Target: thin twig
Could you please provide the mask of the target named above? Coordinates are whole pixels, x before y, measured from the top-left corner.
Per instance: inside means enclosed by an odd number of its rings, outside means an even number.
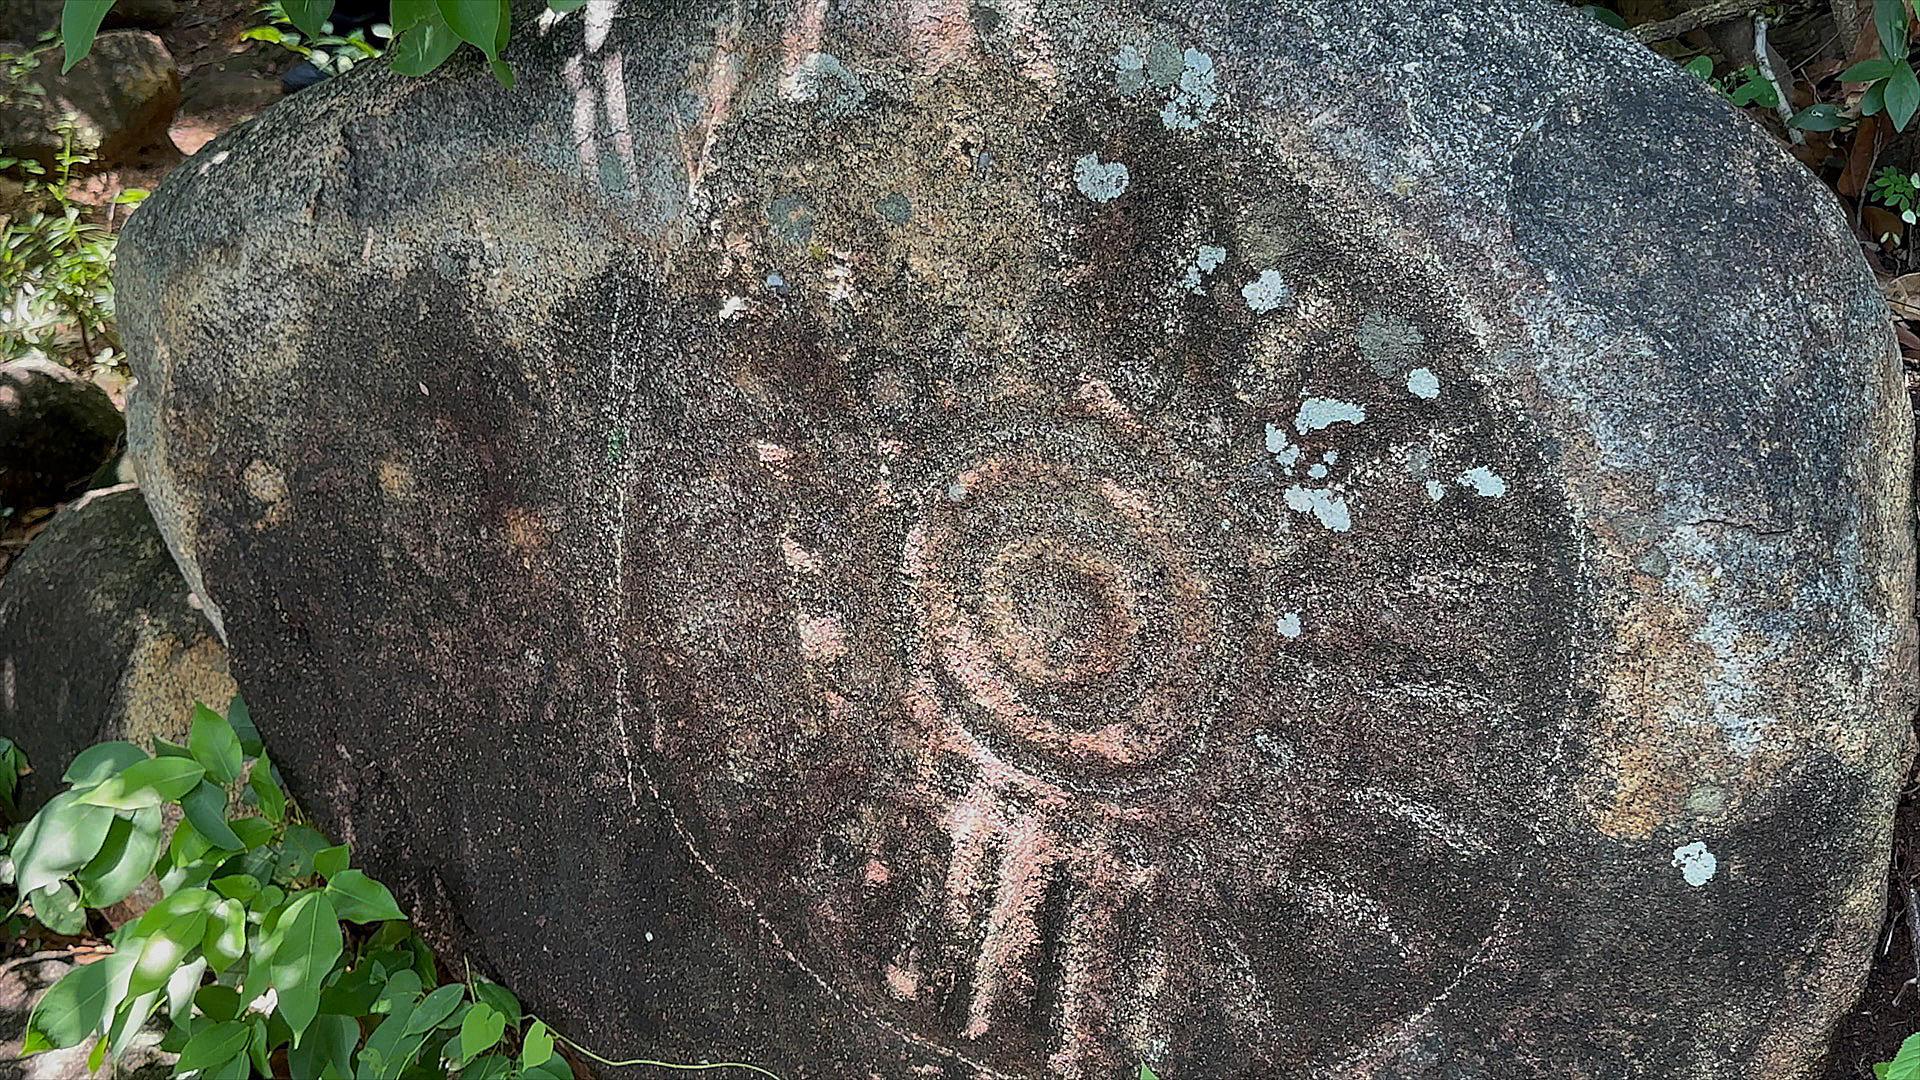
[[[1774,71],[1768,43],[1768,21],[1763,17],[1755,17],[1753,21],[1755,40],[1756,66],[1760,74],[1774,91],[1776,111],[1781,119],[1790,141],[1796,145],[1805,145],[1805,137],[1793,124],[1793,110],[1790,103],[1788,88],[1783,86]]]
[[[1707,3],[1665,20],[1640,25],[1629,30],[1629,34],[1638,41],[1649,44],[1680,37],[1697,29],[1742,17],[1751,17],[1768,6],[1771,0],[1712,0]]]
[[[1913,958],[1916,974],[1916,979],[1920,979],[1920,895],[1917,895],[1912,880],[1902,882],[1905,888],[1907,921],[1909,934],[1914,953]]]

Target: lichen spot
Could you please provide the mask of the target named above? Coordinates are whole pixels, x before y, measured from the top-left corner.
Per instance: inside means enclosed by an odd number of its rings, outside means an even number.
[[[817,615],[803,612],[796,615],[796,631],[802,653],[808,660],[815,662],[826,662],[845,655],[848,650],[842,625],[838,618],[831,615]]]
[[[1203,292],[1203,279],[1224,263],[1227,253],[1225,248],[1220,246],[1201,244],[1192,259],[1187,263],[1180,285],[1188,291],[1197,294]]]
[[[1416,397],[1426,400],[1438,398],[1440,391],[1440,382],[1438,376],[1430,369],[1422,367],[1415,369],[1409,373],[1406,384],[1408,391]]]
[[[1464,488],[1471,489],[1477,495],[1484,498],[1496,498],[1504,496],[1508,490],[1505,479],[1486,466],[1476,466],[1460,474],[1456,481]]]
[[[1297,611],[1290,611],[1281,614],[1276,618],[1275,627],[1276,632],[1281,636],[1288,639],[1296,639],[1300,637],[1302,632],[1301,612]]]
[[[1697,888],[1706,885],[1717,873],[1718,858],[1707,848],[1706,843],[1697,841],[1674,849],[1671,865],[1681,871],[1683,878],[1689,886]]]
[[[1284,428],[1268,422],[1265,426],[1265,449],[1283,469],[1291,471],[1301,456],[1301,448],[1291,443]]]
[[[1322,526],[1331,531],[1344,532],[1351,529],[1351,514],[1347,500],[1330,489],[1313,489],[1294,484],[1284,491],[1284,498],[1288,506],[1296,512],[1311,513]]]
[[[1120,162],[1102,162],[1097,153],[1090,153],[1078,159],[1075,164],[1074,176],[1079,190],[1091,200],[1101,203],[1109,202],[1119,197],[1128,187],[1130,176],[1127,166]]]
[[[1186,48],[1182,55],[1183,64],[1178,84],[1170,90],[1169,100],[1160,112],[1164,126],[1171,130],[1195,130],[1204,122],[1218,100],[1217,75],[1213,61],[1208,55],[1194,48]]]
[[[1298,432],[1305,433],[1326,428],[1336,423],[1360,424],[1367,419],[1365,406],[1333,398],[1308,397],[1302,403],[1294,420]]]
[[[1260,313],[1272,312],[1288,304],[1294,295],[1292,290],[1279,270],[1269,268],[1261,272],[1259,276],[1242,287],[1241,293],[1250,310]]]
[[[1447,492],[1444,485],[1438,481],[1429,479],[1425,481],[1424,486],[1426,492],[1431,501],[1438,502],[1442,500]]]
[[[878,200],[875,207],[880,216],[893,225],[904,225],[912,218],[913,206],[909,197],[902,192],[893,192]]]

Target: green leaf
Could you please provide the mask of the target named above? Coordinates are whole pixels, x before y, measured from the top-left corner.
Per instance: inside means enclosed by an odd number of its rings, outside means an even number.
[[[1157,1074],[1148,1066],[1142,1063],[1139,1068],[1139,1076],[1138,1080],[1158,1080]]]
[[[226,1021],[201,1026],[189,1040],[174,1067],[175,1075],[224,1063],[241,1054],[245,1049],[250,1033],[249,1025],[235,1021]]]
[[[78,936],[84,933],[86,926],[86,911],[76,890],[65,882],[57,882],[31,895],[35,919],[54,933],[70,936]]]
[[[209,913],[201,946],[203,955],[216,973],[224,971],[240,960],[246,951],[248,919],[244,902],[229,898],[220,900]]]
[[[1847,117],[1835,106],[1828,104],[1815,104],[1796,113],[1789,122],[1789,126],[1799,130],[1821,132],[1837,130],[1847,124]]]
[[[507,61],[493,58],[490,62],[490,68],[498,84],[503,88],[510,89],[515,85],[516,78],[514,69]]]
[[[198,833],[216,847],[226,851],[240,851],[246,847],[225,818],[230,800],[226,788],[204,779],[181,800],[184,815]]]
[[[167,757],[136,763],[81,796],[82,801],[92,805],[123,809],[137,809],[178,800],[197,785],[205,774],[205,768],[197,761]]]
[[[440,987],[426,996],[413,1011],[404,1029],[405,1034],[420,1034],[431,1030],[452,1014],[461,1002],[466,988],[458,983]]]
[[[1920,106],[1920,82],[1910,64],[1903,62],[1896,66],[1895,70],[1884,85],[1885,102],[1888,117],[1897,130],[1904,130]]]
[[[1920,1080],[1920,1033],[1906,1038],[1887,1067],[1886,1080]]]
[[[134,811],[130,817],[115,816],[99,852],[76,874],[82,899],[87,906],[95,908],[108,907],[126,898],[150,875],[160,851],[163,831],[162,811],[158,806]]]
[[[459,38],[476,46],[491,60],[498,58],[498,40],[504,22],[509,18],[504,0],[437,0],[437,7],[444,22]]]
[[[227,822],[229,826],[240,839],[247,850],[254,850],[268,844],[273,838],[276,832],[272,824],[262,818],[254,817],[244,817]]]
[[[249,778],[249,786],[257,798],[263,815],[276,825],[284,820],[286,796],[272,776],[273,771],[269,757],[263,753],[253,766]]]
[[[128,986],[128,993],[138,996],[163,988],[193,949],[199,946],[204,938],[208,919],[205,908],[201,907],[164,922],[153,929],[141,944]]]
[[[354,1075],[352,1057],[360,1036],[359,1026],[352,1017],[323,1013],[316,1016],[300,1045],[289,1052],[288,1065],[291,1075],[297,1077],[321,1077],[330,1066],[339,1076],[348,1077]]]
[[[113,1007],[120,995],[118,982],[132,962],[133,957],[117,954],[102,961],[73,968],[49,989],[32,1011],[23,1047],[25,1055],[44,1050],[76,1046],[105,1027]]]
[[[290,21],[309,38],[319,38],[324,32],[324,26],[335,5],[334,0],[282,0],[282,7]]]
[[[1876,58],[1857,63],[1842,71],[1838,77],[1842,83],[1866,84],[1889,77],[1892,73],[1895,65],[1893,61],[1883,58]]]
[[[69,72],[89,52],[102,21],[116,0],[66,0],[61,22],[61,36],[64,54],[62,73]]]
[[[389,50],[392,61],[392,70],[402,75],[422,76],[438,68],[459,47],[460,39],[436,14],[431,19],[425,18],[398,36]]]
[[[279,1011],[293,1032],[295,1045],[316,1014],[320,987],[342,952],[343,936],[334,907],[325,892],[306,892],[291,901],[274,929],[266,960],[268,982],[279,994]]]
[[[15,870],[15,885],[21,897],[37,891],[86,866],[102,848],[115,817],[111,810],[81,802],[81,792],[68,791],[57,796],[29,821],[10,848]]]
[[[571,1067],[562,1059],[556,1057],[539,1066],[521,1071],[521,1080],[572,1080],[573,1075]]]
[[[356,869],[348,869],[328,880],[325,891],[333,899],[340,918],[362,924],[388,920],[405,920],[406,916],[387,887]]]
[[[194,759],[205,767],[207,777],[213,782],[223,786],[238,780],[243,766],[243,754],[239,737],[226,718],[202,704],[195,704],[188,745]]]
[[[181,966],[167,984],[166,997],[169,1014],[177,1023],[190,1017],[190,1012],[204,975],[208,968],[208,962],[204,957]]]
[[[242,697],[236,695],[229,704],[226,718],[238,737],[245,755],[251,757],[257,756],[262,752],[263,744],[260,734],[251,718],[250,710]]]
[[[523,1068],[539,1067],[553,1057],[554,1037],[543,1021],[535,1020],[524,1037],[520,1059]]]
[[[313,871],[325,877],[331,877],[341,873],[348,868],[350,859],[350,847],[345,844],[326,848],[315,853],[312,859]]]
[[[269,1058],[271,1047],[271,1038],[266,1020],[256,1016],[251,1021],[252,1036],[249,1041],[248,1050],[258,1075],[272,1077],[273,1071]]]
[[[1599,4],[1586,4],[1581,8],[1588,16],[1595,19],[1612,28],[1624,30],[1627,26],[1625,19],[1617,13]]]
[[[1872,116],[1884,111],[1885,106],[1884,101],[1885,82],[1879,82],[1869,87],[1861,101],[1861,116]]]
[[[515,996],[503,986],[485,979],[473,980],[472,986],[476,1000],[485,1003],[505,1017],[508,1027],[517,1030],[521,1027],[523,1019],[521,1004]]]
[[[277,863],[276,876],[282,881],[291,881],[311,876],[314,872],[314,857],[329,846],[329,842],[325,836],[309,826],[296,824],[290,827],[283,838],[280,856]]]
[[[149,755],[137,745],[123,741],[108,741],[91,746],[77,754],[63,776],[63,780],[77,789],[95,786],[132,765],[149,759]]]
[[[548,0],[547,6],[551,10],[560,14],[569,13],[585,5],[588,0]]]
[[[505,1033],[506,1017],[482,1002],[468,1011],[461,1024],[458,1037],[459,1055],[461,1061],[469,1061],[494,1047]]]
[[[1910,15],[1906,0],[1874,0],[1874,19],[1884,58],[1896,60],[1904,59],[1908,52],[1907,41],[1910,24]]]
[[[1683,65],[1683,69],[1703,81],[1712,78],[1714,63],[1711,57],[1703,55],[1693,58]]]
[[[257,895],[261,887],[261,883],[257,878],[244,874],[235,874],[213,879],[209,884],[224,897],[232,898],[244,903]]]
[[[401,34],[422,22],[432,22],[444,24],[439,13],[436,0],[391,0],[389,23],[393,36],[397,38]]]
[[[214,984],[199,988],[194,998],[194,1005],[208,1017],[215,1020],[231,1020],[238,1016],[246,1003],[238,991],[228,986]]]

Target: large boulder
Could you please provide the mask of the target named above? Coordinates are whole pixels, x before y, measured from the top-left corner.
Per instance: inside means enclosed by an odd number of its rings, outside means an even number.
[[[136,487],[124,485],[93,492],[59,512],[0,579],[0,733],[21,745],[33,770],[23,781],[21,803],[30,810],[60,791],[64,769],[78,752],[100,741],[126,738],[147,747],[155,736],[185,743],[196,700],[222,709],[235,693],[225,651],[187,589]]]
[[[612,1056],[753,1060],[791,1077],[1123,1077],[1145,1059],[1170,1078],[1803,1077],[1860,981],[1879,926],[1891,807],[1909,759],[1914,669],[1911,423],[1883,305],[1836,205],[1802,169],[1692,77],[1576,12],[1521,0],[832,4],[787,24],[718,0],[521,19],[511,93],[470,59],[426,80],[362,70],[294,98],[200,154],[131,219],[120,254],[123,327],[139,377],[129,424],[160,527],[225,635],[263,731],[310,810],[401,890],[423,920],[579,1039]]]
[[[0,364],[0,520],[26,510],[50,505],[80,491],[119,451],[126,424],[111,398],[98,386],[64,366],[46,360],[30,359]]]
[[[66,74],[60,72],[59,50],[38,54],[38,65],[18,75],[0,73],[0,146],[9,156],[30,157],[49,165],[71,140],[71,148],[103,166],[129,163],[148,150],[170,151],[167,130],[181,98],[179,69],[160,38],[143,30],[122,30],[98,34],[88,55]]]

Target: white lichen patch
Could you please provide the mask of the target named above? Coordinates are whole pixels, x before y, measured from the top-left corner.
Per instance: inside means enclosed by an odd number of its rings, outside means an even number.
[[[1707,847],[1706,843],[1697,841],[1677,848],[1673,852],[1671,865],[1681,871],[1684,880],[1690,887],[1702,887],[1716,875],[1718,862],[1717,858]]]
[[[1242,287],[1241,294],[1250,309],[1262,313],[1274,311],[1288,304],[1293,297],[1293,291],[1280,271],[1269,268],[1261,272],[1259,276]]]
[[[1476,495],[1486,498],[1497,498],[1505,495],[1508,487],[1505,479],[1485,465],[1471,468],[1461,473],[1456,479],[1457,484],[1473,491]]]
[[[1319,489],[1293,485],[1286,489],[1284,496],[1287,505],[1296,512],[1311,513],[1324,528],[1335,532],[1345,532],[1351,529],[1352,522],[1349,504],[1345,497],[1332,488]]]
[[[1098,153],[1090,153],[1078,159],[1075,164],[1074,176],[1079,190],[1091,200],[1102,203],[1108,202],[1120,196],[1128,187],[1130,176],[1127,166],[1120,162],[1102,162]]]
[[[1447,492],[1445,486],[1438,481],[1429,479],[1424,482],[1424,488],[1430,500],[1437,502],[1441,501]]]
[[[1224,247],[1200,244],[1193,257],[1185,266],[1183,275],[1178,284],[1189,292],[1200,294],[1203,290],[1203,278],[1224,263],[1227,253]]]
[[[1269,422],[1265,427],[1265,448],[1282,468],[1291,471],[1298,461],[1302,452],[1301,448],[1291,443],[1284,428]]]
[[[1171,89],[1169,99],[1161,111],[1162,123],[1170,130],[1195,130],[1204,122],[1218,100],[1217,75],[1212,58],[1193,47],[1183,51],[1183,65],[1178,83]]]
[[[1335,423],[1360,424],[1366,420],[1367,414],[1365,407],[1359,404],[1331,398],[1309,397],[1302,401],[1295,420],[1296,429],[1302,433],[1324,429]]]
[[[747,298],[735,295],[730,297],[721,305],[716,317],[718,321],[726,322],[735,320],[744,316],[749,310],[750,302]]]
[[[1412,370],[1407,377],[1406,385],[1409,392],[1418,398],[1429,400],[1437,398],[1440,393],[1440,382],[1438,376],[1430,369],[1422,367]]]
[[[1325,479],[1329,474],[1329,468],[1324,462],[1317,462],[1310,466],[1308,472],[1309,477],[1315,479]]]
[[[1291,611],[1280,614],[1275,620],[1275,631],[1281,636],[1288,639],[1296,639],[1301,636],[1302,630],[1301,613],[1297,611]]]

